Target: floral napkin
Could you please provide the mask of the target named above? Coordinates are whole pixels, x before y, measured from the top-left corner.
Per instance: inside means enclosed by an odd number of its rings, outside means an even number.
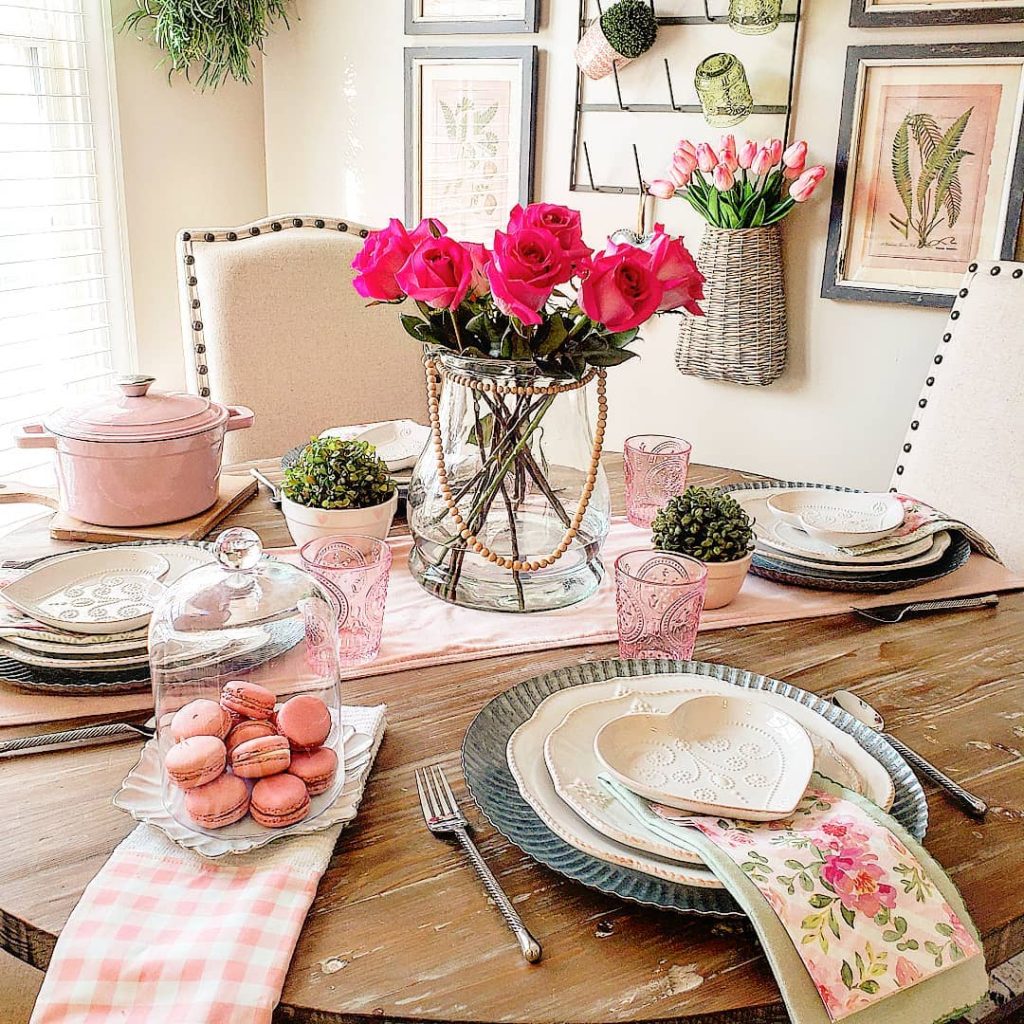
[[[763,823],[699,816],[648,803],[605,775],[600,782],[651,831],[674,845],[698,853],[750,916],[777,979],[793,1024],[822,1024],[848,1020],[857,1024],[930,1024],[954,1018],[987,994],[987,978],[979,936],[954,885],[927,852],[896,821],[867,800],[816,775],[792,818]]]
[[[952,530],[962,532],[974,548],[1002,565],[1002,560],[989,541],[963,521],[953,518],[923,502],[899,493],[896,498],[903,504],[905,513],[902,525],[890,534],[876,541],[864,544],[839,548],[844,554],[857,555],[871,553],[892,548],[930,536],[942,531]]]

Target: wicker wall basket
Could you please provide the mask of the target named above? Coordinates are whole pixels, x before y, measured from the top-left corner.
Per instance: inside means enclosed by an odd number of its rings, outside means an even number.
[[[786,361],[787,329],[780,232],[778,226],[732,230],[720,228],[706,224],[696,261],[706,279],[703,317],[685,316],[682,321],[676,354],[676,365],[683,374],[750,385],[769,385],[783,373]]]

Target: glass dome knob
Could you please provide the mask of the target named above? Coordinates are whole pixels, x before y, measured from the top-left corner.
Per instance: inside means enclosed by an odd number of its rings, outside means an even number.
[[[245,528],[232,528],[221,533],[215,543],[215,550],[220,564],[226,569],[233,571],[243,571],[255,568],[263,554],[262,542],[255,531]]]

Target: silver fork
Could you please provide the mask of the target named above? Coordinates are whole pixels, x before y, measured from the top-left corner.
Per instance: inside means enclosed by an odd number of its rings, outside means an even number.
[[[900,622],[908,613],[950,610],[965,610],[999,605],[999,598],[995,593],[986,596],[928,600],[911,603],[901,606],[891,606],[875,608],[851,608],[856,614],[873,621],[886,624],[894,624]]]
[[[468,834],[468,821],[461,812],[453,792],[441,767],[435,764],[415,771],[416,783],[424,819],[430,831],[436,834],[453,834],[470,859],[488,894],[492,899],[515,936],[523,955],[528,962],[535,963],[542,959],[541,945],[533,938]]]

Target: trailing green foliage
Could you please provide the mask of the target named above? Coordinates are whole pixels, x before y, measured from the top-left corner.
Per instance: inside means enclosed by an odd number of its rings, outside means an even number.
[[[657,23],[653,10],[644,0],[619,0],[603,13],[600,22],[602,32],[609,43],[622,57],[633,58],[639,57],[653,46],[657,35]]]
[[[215,89],[229,77],[249,84],[254,65],[252,47],[262,50],[270,27],[278,18],[289,28],[287,12],[289,0],[135,0],[137,7],[125,17],[120,30],[133,30],[166,52],[165,62],[170,66],[168,78],[177,71],[201,89]]]
[[[654,546],[658,549],[686,554],[706,562],[728,562],[744,557],[753,547],[752,520],[734,499],[719,489],[691,486],[680,496],[674,497],[655,517],[652,528]]]
[[[302,452],[296,464],[286,470],[283,487],[285,496],[296,503],[309,507],[324,509],[359,509],[381,504],[392,496],[396,487],[384,461],[377,456],[375,448],[367,442],[327,437],[312,439]]]
[[[455,311],[436,310],[422,302],[415,303],[421,315],[399,314],[402,324],[407,333],[422,344],[441,346],[467,356],[533,361],[544,372],[554,377],[580,379],[589,367],[611,367],[636,357],[637,353],[626,348],[638,335],[637,327],[613,334],[588,318],[575,302],[546,313],[543,322],[535,327],[526,328],[516,319],[500,312],[494,304],[467,299]]]

